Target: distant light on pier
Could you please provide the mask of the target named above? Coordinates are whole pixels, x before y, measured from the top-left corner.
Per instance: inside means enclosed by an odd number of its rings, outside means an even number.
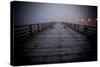
[[[81,22],[84,22],[84,19],[82,17]]]
[[[92,20],[89,18],[88,21],[89,22]]]

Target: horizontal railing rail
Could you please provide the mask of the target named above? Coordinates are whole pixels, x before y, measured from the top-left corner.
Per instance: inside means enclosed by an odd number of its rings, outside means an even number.
[[[82,33],[92,38],[96,38],[97,36],[97,26],[95,25],[84,25],[80,24],[68,23],[62,23],[67,26],[68,26],[73,29]]]
[[[16,42],[20,42],[35,34],[36,34],[41,31],[47,28],[52,26],[54,24],[51,22],[49,23],[40,23],[36,24],[24,25],[14,26],[14,34],[15,40]]]

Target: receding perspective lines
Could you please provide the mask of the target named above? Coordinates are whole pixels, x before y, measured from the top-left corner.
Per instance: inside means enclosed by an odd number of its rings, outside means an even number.
[[[21,26],[16,26],[15,28],[17,32],[15,33],[16,43],[15,47],[16,51],[16,56],[20,58],[16,58],[16,60],[17,60],[21,59],[20,60],[19,64],[23,62],[27,64],[39,64],[44,63],[65,62],[72,62],[77,60],[78,61],[86,61],[96,59],[95,56],[96,55],[94,50],[96,50],[96,47],[92,45],[96,44],[94,43],[96,42],[90,42],[94,40],[91,39],[89,38],[93,38],[95,39],[96,34],[94,32],[96,32],[96,30],[92,31],[92,32],[88,32],[89,31],[90,31],[92,27],[93,27],[94,30],[95,28],[96,27],[91,26],[87,26],[88,29],[85,30],[85,26],[86,27],[84,24],[82,30],[77,28],[77,27],[81,28],[82,26],[82,25],[76,24],[77,25],[72,24],[72,25],[69,23],[56,23],[52,22],[54,23],[50,23],[44,24],[46,23],[41,24],[37,24]],[[93,34],[95,34],[95,36],[90,36]],[[73,27],[71,26],[74,25]],[[86,32],[83,31],[88,31]],[[20,35],[22,34],[23,36]],[[19,36],[19,40],[18,38]],[[26,35],[23,35],[24,34]]]

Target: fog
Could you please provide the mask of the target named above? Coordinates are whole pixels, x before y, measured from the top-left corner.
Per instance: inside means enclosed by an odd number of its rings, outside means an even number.
[[[14,12],[13,10],[14,14],[13,13],[14,17],[14,20],[16,25],[29,24],[39,23],[50,22],[71,22],[76,23],[76,21],[78,21],[82,18],[97,18],[97,7],[95,6],[89,6],[75,5],[59,4],[53,4],[43,3],[39,3],[23,2],[16,2],[12,4],[14,5],[13,6]]]

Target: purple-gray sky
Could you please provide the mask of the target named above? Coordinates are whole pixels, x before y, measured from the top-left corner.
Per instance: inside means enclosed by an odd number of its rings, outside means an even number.
[[[14,14],[14,18],[15,24],[19,25],[20,24],[31,24],[36,23],[47,22],[51,22],[53,21],[64,22],[62,21],[67,22],[75,22],[76,20],[80,20],[82,18],[97,18],[97,7],[95,6],[87,6],[75,5],[59,4],[53,4],[43,3],[39,3],[23,2],[14,2],[13,4]]]

